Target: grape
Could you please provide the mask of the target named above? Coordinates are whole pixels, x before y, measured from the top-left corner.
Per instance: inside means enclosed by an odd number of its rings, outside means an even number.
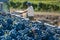
[[[9,14],[4,15],[0,14],[0,40],[60,40],[60,28],[54,27],[48,25],[44,25],[44,21],[39,22],[39,21],[34,22],[26,19],[27,18],[22,18],[15,16],[13,16]]]

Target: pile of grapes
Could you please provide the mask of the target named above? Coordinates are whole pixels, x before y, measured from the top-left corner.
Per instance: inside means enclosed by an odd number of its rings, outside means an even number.
[[[25,18],[20,18],[15,16],[9,15],[11,14],[5,14],[7,15],[0,14],[0,40],[60,40],[60,29],[56,27],[52,27],[48,25],[44,25],[44,22],[43,21],[39,22],[35,21],[37,22],[33,22],[29,20],[23,19]]]

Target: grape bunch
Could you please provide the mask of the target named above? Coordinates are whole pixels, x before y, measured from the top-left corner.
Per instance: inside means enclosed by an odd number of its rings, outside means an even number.
[[[34,22],[30,21],[31,20],[25,20],[24,18],[16,17],[18,16],[13,16],[9,14],[4,15],[0,14],[0,40],[60,40],[60,29],[57,27],[53,27],[48,25],[44,25],[44,22],[36,22],[38,21]]]

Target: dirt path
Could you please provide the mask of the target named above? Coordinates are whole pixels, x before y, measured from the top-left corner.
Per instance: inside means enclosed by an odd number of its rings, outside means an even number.
[[[52,19],[55,17],[59,16],[59,18],[54,20],[57,20],[59,20],[58,23],[59,27],[60,25],[60,14],[59,12],[35,12],[35,17],[36,15],[38,16],[34,18],[39,19],[43,19],[41,18],[45,19],[47,15],[49,17],[49,15],[53,16],[51,17],[50,18],[52,18],[48,20],[51,20]],[[41,17],[42,14],[43,17]],[[53,20],[52,21],[52,22],[55,21]]]
[[[49,15],[60,16],[60,13],[58,12],[35,12],[35,15],[39,14],[40,15]]]

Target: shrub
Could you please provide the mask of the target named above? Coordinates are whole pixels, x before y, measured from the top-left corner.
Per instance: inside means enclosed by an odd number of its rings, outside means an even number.
[[[27,1],[26,1],[21,4],[24,6],[22,6],[25,10],[27,8],[27,4],[26,6]]]
[[[51,4],[47,4],[39,2],[41,3],[38,4],[32,3],[32,5],[35,11],[40,11],[40,10],[45,11],[56,11],[60,10],[60,6],[55,5]],[[26,9],[28,7],[26,5],[27,1],[21,3],[19,2],[13,3],[15,2],[10,1],[10,6],[14,8]],[[36,10],[36,9],[37,9],[38,10]]]
[[[15,6],[16,6],[16,8],[20,7],[21,5],[20,1],[19,3],[18,1]]]
[[[44,4],[40,3],[38,5],[38,10],[42,9],[42,5]]]
[[[53,7],[54,12],[55,11],[59,10],[59,6],[55,5]]]
[[[11,1],[10,4],[10,6],[14,8],[15,4],[15,3]]]
[[[37,4],[34,4],[32,3],[33,8],[36,9],[37,8]]]

